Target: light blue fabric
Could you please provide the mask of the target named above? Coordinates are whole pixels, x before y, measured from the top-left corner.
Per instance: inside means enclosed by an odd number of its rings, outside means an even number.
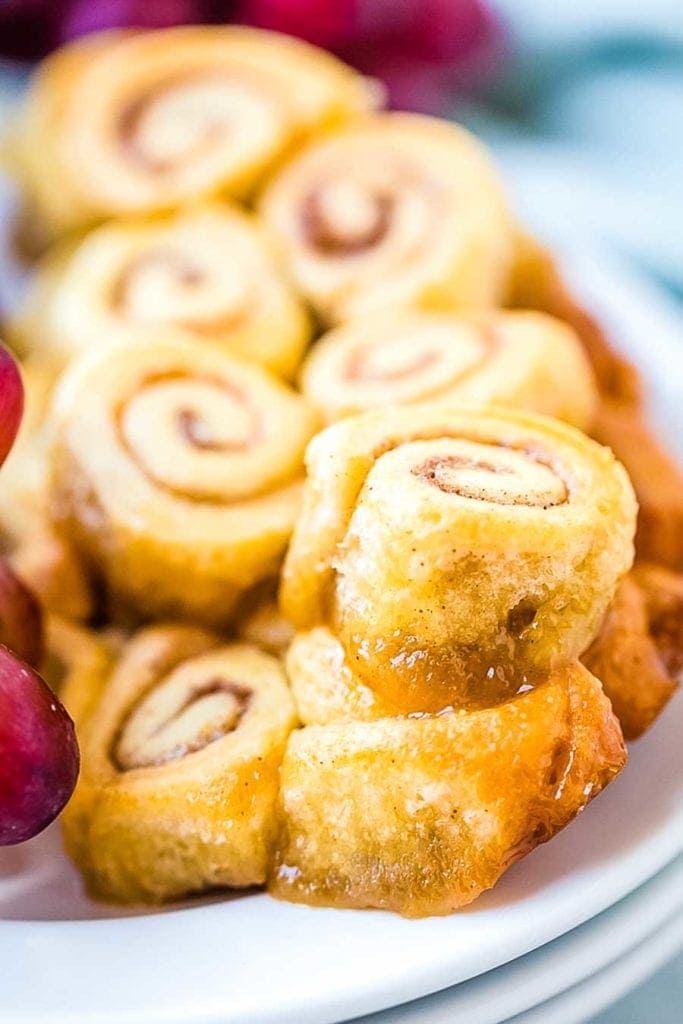
[[[485,104],[466,112],[466,119],[489,141],[515,190],[517,205],[552,239],[578,233],[628,252],[647,270],[683,298],[683,1],[671,0],[491,0],[507,27],[512,44]]]

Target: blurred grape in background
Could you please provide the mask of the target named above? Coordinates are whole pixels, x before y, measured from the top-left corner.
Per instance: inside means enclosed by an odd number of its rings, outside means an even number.
[[[158,28],[178,24],[239,22],[296,35],[325,48],[386,83],[394,106],[433,111],[448,103],[449,96],[477,80],[489,62],[499,36],[496,17],[490,7],[479,0],[267,0],[123,0],[5,0],[0,5],[0,46],[5,57],[27,60],[38,58],[61,44],[89,32],[120,27]]]

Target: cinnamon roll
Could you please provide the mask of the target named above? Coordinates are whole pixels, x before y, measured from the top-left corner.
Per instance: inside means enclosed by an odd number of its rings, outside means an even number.
[[[40,600],[45,609],[74,619],[85,620],[94,612],[94,597],[90,580],[83,564],[73,547],[63,538],[57,536],[50,525],[47,504],[49,449],[51,441],[51,429],[47,412],[55,380],[55,370],[53,364],[36,355],[24,361],[21,368],[25,395],[25,412],[16,442],[3,466],[2,484],[0,488],[0,528],[7,557],[14,569]]]
[[[515,252],[506,303],[515,308],[540,310],[557,317],[574,328],[583,345],[592,367],[602,397],[606,400],[623,402],[637,406],[642,396],[640,376],[636,368],[615,349],[598,323],[574,297],[564,281],[552,254],[541,246],[535,239],[517,230]]]
[[[621,724],[626,739],[636,739],[652,725],[676,690],[683,667],[683,577],[655,567],[639,566],[621,581],[598,635],[582,658],[585,665],[599,678]]]
[[[448,913],[467,904],[493,885],[510,865],[565,827],[622,769],[626,757],[619,726],[597,680],[579,665],[572,665],[529,692],[498,706],[471,712],[447,712],[440,715],[343,722],[309,727],[291,734],[282,767],[280,799],[281,829],[269,885],[274,895],[289,900],[336,907],[380,907],[412,917]]]
[[[95,710],[108,679],[114,661],[114,652],[106,637],[55,613],[46,618],[46,653],[42,673],[50,686],[59,696],[74,722],[79,736]]]
[[[36,349],[60,367],[75,356],[106,341],[131,341],[147,329],[175,326],[261,364],[277,374],[290,378],[299,364],[310,335],[310,323],[304,308],[280,275],[266,235],[252,217],[224,203],[214,202],[185,210],[173,216],[154,220],[109,223],[93,231],[79,244],[48,254],[12,327],[12,337],[24,349]]]
[[[277,604],[275,582],[271,581],[264,587],[258,588],[242,605],[235,624],[235,634],[238,639],[257,646],[277,656],[284,656],[294,636],[294,628],[281,612]]]
[[[281,592],[281,609],[300,631],[327,624],[340,641],[350,670],[392,707],[405,711],[438,711],[448,706],[480,707],[511,697],[521,687],[534,684],[554,667],[578,657],[594,639],[619,579],[632,565],[636,504],[628,477],[612,453],[565,424],[544,417],[493,407],[453,408],[436,404],[368,413],[330,426],[308,446],[308,476],[302,509],[285,564]]]
[[[402,708],[374,691],[351,666],[339,639],[328,626],[318,626],[310,630],[295,634],[286,652],[286,668],[299,718],[304,725],[323,725],[348,719],[367,721],[400,715]]]
[[[47,364],[39,357],[21,363],[21,372],[24,388],[24,412],[16,440],[3,465],[3,476],[0,491],[0,524],[8,545],[13,546],[33,528],[44,521],[44,503],[47,474],[47,453],[49,439],[45,424],[46,415],[55,378],[52,366]]]
[[[636,547],[639,558],[683,571],[683,472],[654,436],[642,411],[626,403],[605,400],[600,404],[592,432],[598,441],[611,447],[627,468],[639,501],[639,511]]]
[[[384,309],[410,305],[439,309],[496,305],[502,297],[513,254],[513,234],[503,195],[487,155],[465,130],[449,123],[416,115],[395,113],[373,116],[314,142],[275,176],[261,200],[260,210],[280,241],[297,286],[328,323]]]
[[[327,422],[377,407],[437,400],[474,403],[496,402],[556,416],[584,430],[590,423],[598,400],[589,362],[574,331],[546,314],[534,312],[501,312],[463,316],[445,313],[394,311],[356,320],[331,331],[316,343],[301,372],[302,389]]]
[[[299,509],[304,449],[317,424],[305,400],[255,365],[241,362],[215,348],[168,336],[137,345],[111,346],[81,358],[65,375],[56,398],[56,435],[52,455],[51,511],[57,530],[74,544],[107,585],[110,597],[144,617],[182,617],[222,626],[231,620],[239,597],[258,583],[276,575]]]
[[[156,902],[219,886],[244,887],[263,883],[275,835],[275,805],[280,765],[289,731],[296,725],[293,705],[279,661],[253,647],[226,643],[194,627],[159,626],[143,630],[128,643],[86,728],[82,743],[82,777],[64,820],[65,843],[93,892],[121,903]]]
[[[107,217],[178,207],[194,199],[220,193],[242,197],[250,193],[263,176],[294,144],[317,130],[375,106],[377,93],[359,75],[328,54],[301,41],[242,26],[188,26],[152,32],[98,34],[68,46],[43,63],[31,83],[14,138],[12,158],[31,207],[49,238]]]

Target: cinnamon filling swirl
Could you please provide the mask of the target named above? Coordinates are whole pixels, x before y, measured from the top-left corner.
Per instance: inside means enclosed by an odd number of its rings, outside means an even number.
[[[371,190],[352,180],[340,179],[310,192],[304,201],[303,210],[304,231],[309,244],[324,255],[335,256],[352,255],[366,251],[382,241],[390,227],[394,206],[394,197],[384,192]]]
[[[566,484],[549,464],[534,453],[521,451],[501,446],[464,441],[451,442],[448,450],[430,457],[412,468],[413,475],[444,492],[466,498],[504,505],[524,505],[529,507],[548,508],[564,504],[569,496]]]
[[[235,325],[244,313],[251,296],[249,285],[239,267],[224,260],[218,268],[196,258],[194,254],[160,248],[148,252],[129,262],[113,285],[110,295],[110,304],[113,311],[125,318],[141,323],[172,321],[196,332],[213,332]]]
[[[228,76],[217,69],[206,69],[202,73],[174,77],[161,82],[128,104],[120,115],[117,125],[117,132],[122,148],[131,161],[147,173],[160,176],[168,176],[188,165],[208,158],[216,147],[224,145],[232,140],[237,147],[236,135],[242,125],[261,124],[272,103],[256,84]]]
[[[235,731],[249,706],[253,694],[249,689],[233,681],[217,678],[202,682],[186,681],[182,668],[156,689],[134,708],[114,745],[113,760],[121,771],[160,766],[199,751]]]
[[[441,359],[441,353],[434,349],[427,349],[406,354],[389,351],[389,345],[384,345],[371,348],[359,346],[350,353],[347,363],[344,378],[351,383],[361,382],[374,383],[390,383],[404,380],[422,373],[438,364]]]
[[[229,456],[244,456],[262,440],[262,419],[244,392],[226,380],[215,378],[191,377],[179,374],[150,379],[123,405],[118,416],[120,436],[131,458],[156,485],[192,500],[226,500],[239,496],[240,484],[230,478]]]
[[[463,329],[455,333],[447,325],[433,321],[393,332],[373,343],[360,343],[351,349],[346,360],[343,377],[352,384],[399,383],[427,375],[431,386],[451,385],[476,371],[490,355],[498,342],[494,332],[485,324],[473,329]],[[439,373],[438,380],[431,381],[435,372]]]

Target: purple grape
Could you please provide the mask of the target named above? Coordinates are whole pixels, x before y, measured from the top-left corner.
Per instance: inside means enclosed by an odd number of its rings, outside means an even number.
[[[13,444],[22,418],[24,403],[24,390],[18,366],[9,352],[0,345],[0,465],[3,463]]]
[[[29,839],[41,831],[57,816],[72,794],[79,771],[79,753],[73,723],[61,704],[40,676],[5,647],[0,646],[0,845],[10,845]]]
[[[43,628],[41,607],[32,593],[0,557],[0,644],[4,645],[25,661],[35,667],[40,665],[43,649]]]

